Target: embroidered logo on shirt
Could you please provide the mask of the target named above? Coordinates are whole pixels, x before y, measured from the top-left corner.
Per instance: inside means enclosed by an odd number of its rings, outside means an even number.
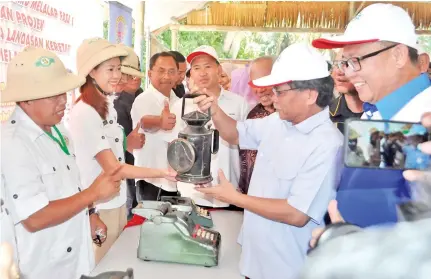
[[[45,56],[40,57],[35,63],[36,67],[48,67],[52,64],[56,62],[55,61],[54,58],[49,57]]]

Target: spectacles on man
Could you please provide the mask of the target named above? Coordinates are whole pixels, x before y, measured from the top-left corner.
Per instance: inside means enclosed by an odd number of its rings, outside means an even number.
[[[359,61],[362,61],[368,58],[373,57],[398,45],[399,44],[396,44],[392,45],[377,51],[361,56],[357,57],[352,57],[346,60],[342,60],[334,61],[333,64],[336,67],[344,73],[348,69],[352,70],[352,71],[356,72],[361,70],[361,62]]]
[[[291,90],[295,90],[298,88],[282,89],[278,89],[274,88],[272,89],[274,94],[278,97],[283,94]]]

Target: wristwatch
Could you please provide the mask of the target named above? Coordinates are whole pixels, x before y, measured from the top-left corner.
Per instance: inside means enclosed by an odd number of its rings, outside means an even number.
[[[90,208],[88,212],[89,212],[89,216],[93,215],[91,214],[95,214],[99,215],[99,214],[98,210],[94,207],[92,208]]]

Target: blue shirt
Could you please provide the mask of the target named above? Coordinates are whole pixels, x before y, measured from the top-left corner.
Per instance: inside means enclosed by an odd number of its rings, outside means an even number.
[[[323,222],[323,217],[330,199],[335,198],[335,186],[339,182],[337,173],[341,166],[341,156],[342,142],[342,135],[332,123],[329,117],[329,110],[325,109],[295,126],[289,122],[280,119],[278,113],[259,119],[252,119],[237,123],[237,128],[239,135],[239,144],[242,149],[258,150],[257,156],[249,187],[248,195],[265,198],[276,199],[285,199],[289,205],[309,216],[311,220],[302,228],[267,219],[249,211],[245,210],[243,224],[238,240],[242,247],[242,252],[240,262],[240,271],[242,275],[254,279],[293,279],[297,277],[305,258],[312,231],[319,224]]]
[[[345,168],[342,174],[340,184],[337,195],[337,199],[340,212],[347,221],[363,227],[379,224],[388,223],[393,223],[397,221],[396,205],[411,198],[410,190],[408,182],[404,179],[400,170],[386,170]],[[390,120],[410,102],[414,98],[431,85],[429,78],[425,73],[421,75],[402,86],[375,104],[375,106],[368,104],[364,104],[365,115],[370,119],[377,119]],[[410,119],[404,119],[407,121],[413,121]],[[374,108],[378,108],[376,112]]]

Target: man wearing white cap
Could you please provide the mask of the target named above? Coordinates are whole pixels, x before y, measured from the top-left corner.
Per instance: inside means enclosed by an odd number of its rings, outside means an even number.
[[[86,79],[68,73],[60,59],[53,53],[41,48],[28,48],[14,57],[8,66],[7,79],[7,87],[2,93],[2,102],[17,102],[16,108],[8,121],[2,125],[1,151],[2,157],[1,170],[5,193],[5,204],[14,224],[17,245],[19,266],[22,277],[28,279],[53,278],[75,279],[90,272],[94,267],[94,261],[88,208],[92,203],[111,198],[119,193],[121,178],[115,174],[121,168],[116,168],[112,174],[102,174],[85,190],[81,185],[72,144],[59,124],[64,114],[66,99],[66,92],[82,85]]]
[[[415,122],[419,122],[423,113],[431,110],[431,85],[429,77],[425,74],[421,74],[421,67],[418,61],[418,46],[415,28],[410,17],[406,11],[399,7],[389,4],[372,4],[361,11],[348,25],[344,34],[327,39],[318,39],[312,42],[316,48],[343,48],[343,58],[339,63],[339,68],[343,70],[358,92],[360,99],[365,102],[363,118]],[[337,198],[340,210],[346,220],[361,226],[366,226],[397,221],[396,204],[410,198],[410,189],[400,170],[389,170],[353,169],[347,168],[343,172]]]
[[[239,144],[242,149],[259,150],[249,187],[248,196],[238,192],[226,179],[222,171],[219,172],[220,185],[213,187],[197,187],[201,192],[245,209],[243,225],[239,237],[239,243],[243,246],[239,269],[243,275],[252,279],[285,279],[296,278],[303,264],[312,230],[323,223],[323,217],[330,199],[334,197],[337,171],[341,163],[338,155],[342,145],[342,135],[330,120],[328,106],[332,100],[334,83],[329,73],[327,63],[321,54],[305,44],[293,44],[284,50],[275,62],[270,75],[253,81],[253,86],[274,86],[274,107],[278,111],[262,119],[250,119],[243,122],[232,120],[221,110],[214,97],[199,96],[195,100],[203,112],[211,108],[213,120],[222,138],[231,144]]]
[[[199,47],[187,56],[187,61],[191,66],[191,77],[194,85],[191,89],[191,93],[204,93],[218,100],[219,105],[222,111],[235,121],[241,121],[246,119],[248,111],[248,106],[244,98],[227,90],[223,89],[219,83],[219,79],[222,69],[216,52],[213,47],[204,45]],[[215,183],[217,183],[217,172],[219,168],[225,171],[226,175],[236,188],[237,187],[240,175],[240,164],[239,149],[237,144],[231,144],[220,138],[219,151],[211,156],[211,170]],[[209,207],[228,207],[229,204],[212,198],[194,190],[192,186],[188,183],[178,182],[178,187],[182,196],[191,197],[196,204]],[[180,119],[181,114],[182,100],[180,100],[174,106],[173,110],[177,117],[177,125],[168,140],[178,137],[178,132],[185,128],[185,122]],[[197,105],[193,104],[192,99],[186,99],[184,115],[198,109]],[[220,128],[210,120],[209,125],[213,125],[216,129]]]

